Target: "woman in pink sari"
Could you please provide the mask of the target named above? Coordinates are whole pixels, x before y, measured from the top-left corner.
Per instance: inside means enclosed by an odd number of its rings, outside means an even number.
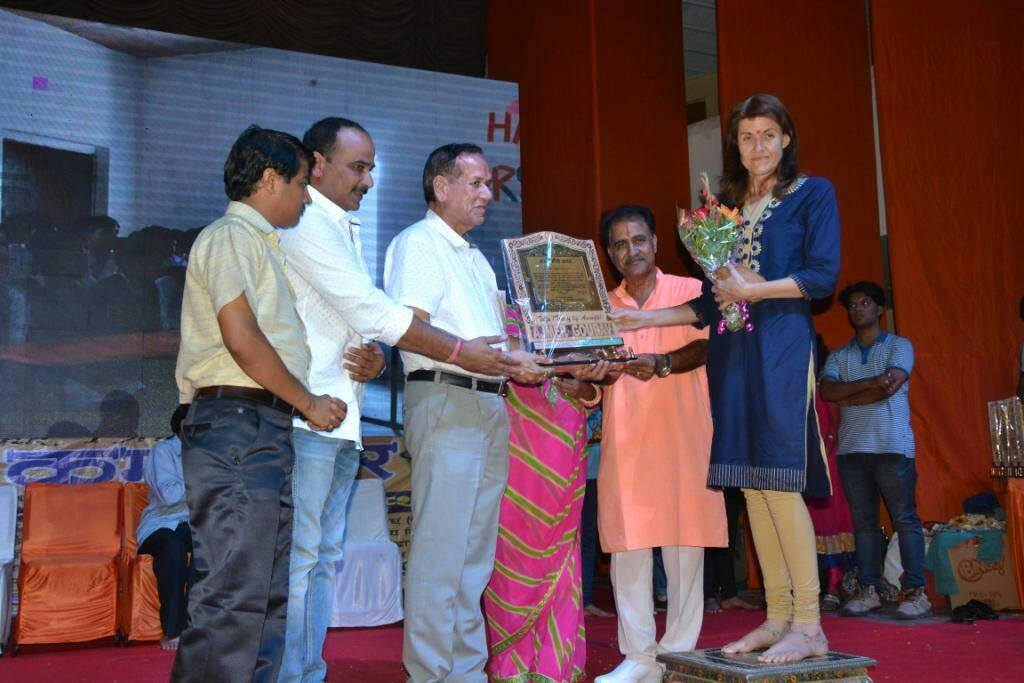
[[[588,410],[600,401],[600,389],[587,381],[554,377],[537,386],[510,385],[507,403],[511,426],[509,482],[501,504],[494,572],[483,597],[490,653],[487,669],[490,680],[497,683],[544,682],[573,683],[584,679],[586,657],[580,562],[580,523],[587,468],[585,424]],[[598,381],[607,373],[608,363],[602,363],[578,371],[576,376]],[[518,338],[518,326],[510,319],[509,337]]]

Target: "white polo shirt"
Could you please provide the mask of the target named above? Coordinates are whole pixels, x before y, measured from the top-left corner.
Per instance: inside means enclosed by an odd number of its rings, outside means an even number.
[[[361,345],[363,337],[394,345],[407,332],[414,312],[392,300],[376,286],[362,258],[359,220],[309,186],[311,201],[296,227],[279,231],[281,249],[286,257],[284,271],[295,294],[295,307],[306,329],[307,342],[312,356],[309,374],[309,389],[314,395],[329,394],[347,402],[347,415],[341,425],[330,433],[317,432],[323,436],[354,441],[361,447],[360,410],[365,385],[353,381],[343,366],[343,355],[348,348]],[[293,426],[309,429],[307,422],[297,418]]]
[[[429,314],[432,325],[465,339],[503,334],[502,316],[495,273],[481,252],[461,236],[432,210],[428,210],[424,219],[410,226],[397,235],[387,249],[384,270],[385,289],[391,297],[404,305],[420,309]],[[446,364],[412,352],[400,351],[406,374],[419,370],[441,370],[463,375],[472,374],[454,365]],[[474,375],[483,378],[495,380],[500,378]]]

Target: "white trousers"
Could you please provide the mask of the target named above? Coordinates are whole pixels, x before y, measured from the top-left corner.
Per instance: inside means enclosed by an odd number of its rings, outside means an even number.
[[[670,546],[661,550],[667,579],[667,607],[666,630],[660,641],[656,640],[653,589],[653,561],[652,548],[611,554],[611,577],[618,616],[618,638],[620,651],[626,658],[651,664],[658,654],[694,650],[702,626],[703,601],[704,547]]]

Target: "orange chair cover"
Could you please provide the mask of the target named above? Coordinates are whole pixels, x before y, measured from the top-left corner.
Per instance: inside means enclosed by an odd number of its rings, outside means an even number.
[[[159,640],[162,635],[162,627],[159,613],[160,603],[156,580],[150,555],[139,555],[132,559],[130,571],[130,582],[126,597],[119,605],[119,624],[121,624],[121,632],[131,640],[144,641]]]
[[[16,640],[17,644],[78,642],[87,641],[114,635],[117,598],[117,570],[115,557],[104,561],[102,557],[93,555],[33,559],[22,563],[19,578],[20,602]]]
[[[148,502],[148,486],[144,483],[138,482],[124,483],[124,512],[123,516],[124,522],[123,548],[126,562],[130,561],[137,553],[138,543],[136,533],[143,512]]]
[[[122,542],[122,485],[118,483],[93,484],[28,484],[25,492],[23,538],[19,583],[20,604],[14,642],[21,644],[86,641],[114,635],[116,628],[116,608],[118,592],[118,573]]]
[[[120,588],[121,592],[118,603],[118,631],[131,640],[157,640],[163,635],[159,615],[159,598],[156,581],[152,566],[152,557],[148,555],[137,556],[138,541],[136,533],[142,513],[148,502],[148,486],[143,483],[125,483],[124,488],[124,550],[122,558]]]

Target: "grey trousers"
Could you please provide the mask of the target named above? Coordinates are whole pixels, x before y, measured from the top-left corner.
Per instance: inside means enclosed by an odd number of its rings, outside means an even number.
[[[484,670],[488,655],[481,599],[492,572],[497,535],[499,507],[508,478],[509,423],[503,397],[433,382],[413,381],[406,384],[404,403],[405,417],[405,440],[412,462],[412,532],[406,579],[403,662],[413,683],[486,681]]]
[[[183,631],[171,675],[171,681],[203,683],[259,682],[272,683],[277,680],[284,644],[292,518],[291,475],[292,466],[291,419],[287,414],[247,399],[223,398],[200,398],[192,405],[183,430],[182,462],[193,540],[196,581],[189,595],[189,626]]]

